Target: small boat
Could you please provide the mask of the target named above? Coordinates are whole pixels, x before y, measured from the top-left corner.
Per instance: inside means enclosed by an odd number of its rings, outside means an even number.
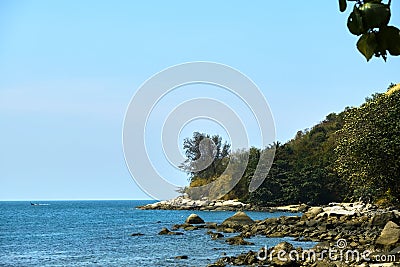
[[[33,206],[48,206],[49,204],[35,203],[30,202],[30,205]]]

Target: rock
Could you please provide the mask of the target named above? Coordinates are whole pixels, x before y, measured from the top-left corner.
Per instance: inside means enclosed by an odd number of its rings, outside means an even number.
[[[270,265],[273,266],[296,266],[296,262],[291,259],[289,255],[290,252],[294,250],[294,246],[287,242],[282,242],[277,245],[271,249],[271,255],[269,256],[270,260]]]
[[[373,216],[370,222],[370,225],[373,226],[378,226],[382,227],[386,225],[387,223],[395,218],[395,214],[392,212],[385,212],[383,213],[378,213]]]
[[[310,207],[306,213],[304,213],[304,216],[309,219],[314,218],[319,214],[323,212],[323,209],[320,207],[311,207],[311,209]]]
[[[255,243],[249,242],[245,240],[240,236],[236,236],[226,239],[226,242],[231,245],[255,245],[253,244]]]
[[[223,234],[216,232],[218,233],[211,233],[210,235],[213,240],[220,239],[218,238],[222,238],[225,236]]]
[[[165,228],[161,228],[163,229],[157,234],[162,235],[166,235],[170,233],[171,231],[164,227]]]
[[[294,250],[294,249],[293,245],[287,242],[282,242],[280,243],[274,247],[275,252],[282,251],[289,252],[293,250]]]
[[[236,231],[232,228],[224,228],[223,227],[222,232],[227,233],[235,233]]]
[[[185,223],[192,224],[203,224],[204,222],[205,221],[196,214],[192,214],[186,219]]]
[[[226,226],[235,226],[239,225],[241,226],[246,225],[250,225],[254,223],[254,222],[245,212],[239,211],[232,216],[223,221],[221,225]]]
[[[197,230],[200,228],[192,225],[189,226],[187,226],[183,228],[185,231],[190,231]]]
[[[395,244],[399,242],[400,240],[400,228],[398,225],[391,221],[389,221],[385,226],[375,243],[378,245],[382,246],[386,249],[390,249],[394,248]]]
[[[188,256],[186,255],[182,255],[180,256],[175,256],[174,258],[179,260],[188,259]]]
[[[164,227],[158,234],[161,235],[183,235],[183,233],[179,232],[175,232],[171,231]]]
[[[306,212],[310,207],[306,204],[300,204],[300,206],[298,208],[298,212]]]
[[[145,234],[141,233],[132,233],[131,236],[142,236]]]
[[[206,228],[211,229],[216,229],[217,227],[217,223],[211,223],[207,222],[206,224]]]

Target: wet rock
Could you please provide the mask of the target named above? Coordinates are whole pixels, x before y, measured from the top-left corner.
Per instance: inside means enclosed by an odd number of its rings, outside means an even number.
[[[204,222],[204,220],[196,214],[192,214],[186,219],[185,223],[192,224],[203,224]]]
[[[163,229],[157,234],[162,235],[166,235],[170,233],[171,231],[164,227],[165,228],[161,228]]]
[[[239,236],[236,236],[226,239],[226,242],[231,245],[254,245],[254,243],[250,242],[247,241],[242,238],[244,237]]]
[[[158,234],[161,235],[183,235],[183,233],[179,232],[175,232],[171,231],[164,227]]]
[[[188,259],[188,256],[187,255],[183,255],[179,256],[175,256],[174,258],[178,260],[183,260],[186,259],[184,260]]]
[[[142,236],[145,234],[141,233],[132,233],[131,236]]]
[[[215,232],[210,232],[209,234],[211,238],[212,239],[214,240],[219,239],[224,237],[225,236],[221,233],[217,232],[213,233]]]

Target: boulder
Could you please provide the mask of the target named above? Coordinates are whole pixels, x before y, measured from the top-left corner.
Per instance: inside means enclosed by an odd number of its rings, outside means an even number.
[[[391,249],[395,247],[395,244],[399,242],[400,240],[400,228],[398,225],[391,221],[389,221],[385,226],[375,243],[380,246],[382,246],[387,249]]]
[[[296,266],[295,261],[294,261],[290,258],[289,253],[295,248],[290,243],[286,242],[281,242],[273,248],[271,250],[270,261],[270,265],[273,266]]]
[[[219,239],[224,237],[224,235],[220,233],[216,232],[217,233],[210,233],[211,238],[214,240]]]
[[[395,214],[392,212],[385,212],[383,213],[378,213],[373,216],[370,221],[370,225],[373,226],[378,226],[382,227],[386,225],[387,223],[395,218]]]
[[[192,214],[186,219],[185,223],[192,224],[203,224],[204,222],[204,220],[196,214]]]
[[[254,222],[245,212],[239,211],[232,216],[223,221],[221,225],[226,226],[237,226],[250,225],[254,223]]]
[[[226,239],[226,242],[231,245],[254,245],[254,243],[250,242],[247,241],[242,238],[244,237],[239,236],[236,236]]]
[[[170,233],[171,231],[164,227],[165,228],[161,228],[163,229],[157,234],[162,235],[166,235]]]
[[[314,218],[319,214],[323,212],[323,209],[320,207],[311,207],[311,209],[310,207],[306,213],[304,213],[304,216],[309,219],[312,218]]]

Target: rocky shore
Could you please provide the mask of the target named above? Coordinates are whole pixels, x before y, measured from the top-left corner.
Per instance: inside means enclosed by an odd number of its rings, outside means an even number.
[[[310,207],[300,216],[285,216],[254,221],[244,212],[240,211],[220,224],[209,222],[204,222],[198,215],[193,214],[182,224],[172,226],[172,230],[179,230],[188,231],[203,228],[208,229],[207,233],[211,239],[224,239],[224,233],[237,233],[236,235],[225,239],[229,245],[251,245],[251,238],[255,236],[276,237],[291,237],[299,241],[312,241],[317,242],[316,246],[309,250],[304,250],[300,248],[294,248],[290,243],[284,242],[272,248],[261,248],[257,251],[250,251],[246,253],[230,257],[226,256],[219,259],[208,267],[223,266],[236,266],[240,265],[253,266],[300,266],[331,267],[340,266],[379,267],[400,266],[400,212],[395,209],[380,209],[372,204],[352,203],[334,203],[323,207]],[[163,229],[163,234],[173,234],[178,233]]]
[[[185,210],[224,211],[236,211],[240,210],[251,211],[263,211],[270,212],[279,211],[300,212],[304,211],[308,207],[305,204],[285,206],[281,207],[261,207],[249,204],[243,203],[237,200],[209,200],[205,198],[198,200],[193,200],[185,196],[180,196],[170,200],[166,200],[142,206],[137,207],[138,209],[147,210]]]

